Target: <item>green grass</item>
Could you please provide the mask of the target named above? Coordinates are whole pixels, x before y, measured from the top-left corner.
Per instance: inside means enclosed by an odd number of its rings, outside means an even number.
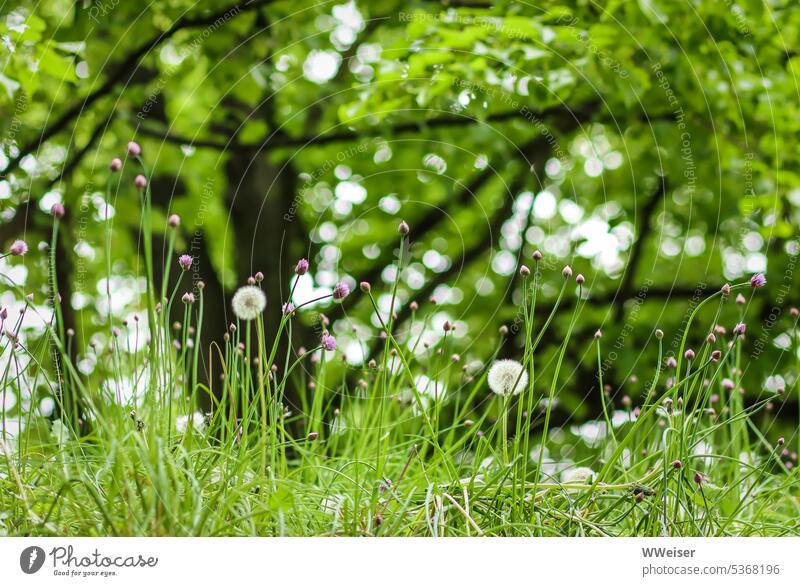
[[[798,476],[784,465],[782,447],[762,436],[756,423],[769,398],[746,407],[739,393],[722,385],[741,371],[741,337],[721,336],[722,360],[710,361],[711,344],[705,344],[692,364],[683,362],[677,384],[664,392],[664,380],[678,371],[661,367],[637,419],[617,408],[616,419],[636,419],[610,426],[611,405],[589,426],[601,433],[592,446],[566,427],[548,429],[551,409],[536,409],[541,399],[557,399],[559,353],[549,370],[553,382],[540,394],[534,348],[543,331],[534,326],[533,295],[527,297],[522,328],[529,340],[520,356],[532,377],[525,391],[509,400],[489,392],[485,367],[465,370],[435,346],[427,353],[438,368],[430,379],[451,388],[440,397],[415,385],[422,367],[411,340],[398,341],[389,333],[378,363],[365,367],[351,388],[332,352],[312,351],[276,358],[277,345],[264,339],[260,320],[241,324],[223,348],[211,350],[222,378],[212,390],[196,381],[194,350],[185,341],[201,304],[187,305],[184,323],[178,331],[161,322],[154,352],[127,353],[114,343],[98,353],[98,374],[86,378],[68,363],[62,385],[64,401],[55,424],[30,413],[20,436],[4,441],[0,483],[0,524],[9,535],[508,535],[539,536],[584,535],[785,535],[798,533]],[[214,398],[211,413],[179,430],[175,419],[193,413],[202,396]],[[38,348],[3,348],[6,353],[26,352],[40,362],[59,340],[57,330]],[[134,381],[139,396],[122,403],[115,396],[122,381]],[[89,415],[87,424],[74,425],[70,396]],[[3,377],[3,393],[17,391],[20,378]],[[288,411],[282,408],[288,391],[300,401]],[[576,466],[591,468],[592,474],[572,474]],[[279,366],[276,376],[267,375],[271,362]],[[724,296],[714,295],[707,302],[725,303]],[[495,353],[506,352],[501,336]],[[43,375],[33,366],[24,376]],[[284,333],[296,317],[285,317]],[[577,320],[579,306],[567,318]]]
[[[9,535],[138,535],[247,536],[251,535],[528,536],[797,535],[800,531],[797,468],[787,445],[763,432],[766,411],[780,395],[746,402],[739,391],[744,365],[741,334],[721,333],[684,357],[689,333],[700,327],[698,316],[714,315],[713,325],[734,295],[716,292],[694,307],[673,366],[662,354],[660,330],[651,339],[660,355],[638,406],[601,395],[602,408],[582,429],[554,423],[553,408],[562,393],[576,391],[579,383],[560,370],[569,345],[596,345],[597,379],[580,385],[602,389],[602,337],[573,341],[572,332],[588,302],[579,294],[570,311],[560,310],[561,302],[580,288],[567,271],[552,311],[542,316],[535,306],[543,278],[538,262],[521,277],[525,294],[514,327],[526,341],[518,348],[504,334],[480,342],[488,361],[464,366],[454,354],[450,326],[430,348],[394,324],[393,312],[379,312],[370,286],[355,294],[369,297],[384,335],[374,361],[355,369],[343,367],[339,351],[281,349],[310,306],[283,317],[277,337],[267,340],[261,318],[236,324],[221,344],[202,349],[189,341],[200,336],[204,311],[202,287],[194,303],[185,303],[179,328],[169,323],[170,310],[188,287],[180,278],[173,291],[157,293],[152,278],[152,250],[145,250],[148,286],[144,311],[153,325],[149,342],[141,351],[127,351],[127,334],[146,337],[144,321],[125,324],[118,338],[110,328],[108,341],[89,350],[94,366],[88,375],[69,359],[75,336],[63,330],[56,298],[55,321],[30,346],[6,336],[2,343],[1,395],[33,393],[28,404],[37,405],[43,396],[56,397],[55,417],[45,418],[19,401],[16,413],[3,411],[3,439],[0,466],[0,531]],[[516,379],[525,390],[511,397],[493,394],[487,383],[488,371],[495,357],[515,358],[528,375]],[[555,330],[566,332],[555,354],[540,356],[539,342]],[[412,323],[430,325],[430,312],[415,310]],[[20,432],[10,435],[6,417],[16,419]],[[149,191],[142,190],[142,209],[149,209]],[[396,286],[391,291],[392,308],[399,304]],[[211,406],[204,415],[192,416],[203,406]],[[733,285],[733,294],[750,286]]]

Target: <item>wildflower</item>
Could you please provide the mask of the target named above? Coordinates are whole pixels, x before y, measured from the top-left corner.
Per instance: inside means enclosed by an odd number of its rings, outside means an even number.
[[[676,460],[672,463],[672,467],[677,470],[682,468],[682,463],[680,460]]]
[[[398,226],[398,233],[404,236],[408,235],[410,230],[409,226],[405,221],[401,221],[399,225]]]
[[[779,437],[777,442],[779,446],[783,446],[785,442],[785,440],[783,437]]]
[[[538,249],[534,251],[532,256],[533,258],[536,262],[540,261],[543,257],[542,253],[538,250]]]
[[[669,368],[676,368],[677,366],[677,362],[675,358],[671,356],[667,358],[666,362],[666,366]]]
[[[251,276],[247,278],[247,284],[252,286],[256,284],[256,280],[254,276]]]
[[[501,325],[499,329],[499,333],[503,336],[504,336],[508,335],[509,331],[509,328],[505,325]]]
[[[791,307],[789,312],[791,317],[797,318],[796,317],[800,316],[800,310],[796,307]]]
[[[324,332],[321,338],[321,345],[325,351],[334,351],[337,346],[336,339],[328,333]]]
[[[205,430],[205,418],[201,412],[194,412],[191,416],[191,426],[197,431],[201,433]],[[176,428],[179,433],[185,433],[189,427],[190,418],[189,414],[184,416],[180,416],[176,418]]]
[[[520,270],[519,268],[519,273],[522,277],[526,277],[530,275],[530,269],[525,265],[521,265]]]
[[[367,293],[371,292],[371,286],[368,282],[364,281],[363,280],[360,284],[360,288],[362,292]]]
[[[572,268],[568,265],[567,265],[563,268],[562,273],[562,275],[566,278],[568,278],[572,276],[573,272]]]
[[[118,158],[114,157],[111,161],[109,167],[112,172],[117,172],[121,170],[122,166],[122,161]]]
[[[205,289],[205,285],[204,281],[200,280],[201,281],[197,281],[196,286],[199,291],[201,291]]]
[[[731,288],[730,284],[726,283],[722,286],[721,291],[723,296],[728,296],[731,292]]]
[[[267,301],[264,293],[257,286],[244,286],[237,290],[232,299],[232,307],[235,315],[240,319],[247,321],[255,319],[262,313],[266,306]]]
[[[341,301],[348,296],[350,292],[350,287],[343,281],[341,281],[335,285],[333,291],[333,299],[337,301]]]
[[[264,278],[264,276],[263,272],[259,271],[255,273],[254,277],[256,282],[259,283],[263,282]]]
[[[599,328],[594,334],[594,338],[597,339],[601,338],[602,336],[602,332]]]
[[[183,303],[191,305],[195,302],[195,298],[193,293],[189,292],[186,292],[182,297],[182,299]]]
[[[301,258],[297,263],[295,270],[296,275],[303,275],[307,273],[309,269],[309,262],[306,258]]]
[[[735,384],[732,380],[728,378],[724,378],[723,380],[722,378],[721,384],[723,388],[724,389],[729,391],[734,389],[735,388]]]
[[[318,433],[316,432],[310,432],[307,436],[307,440],[310,441],[315,441],[318,437]]]
[[[418,303],[416,301],[412,301],[409,305],[409,309],[412,311],[417,311],[419,307]]]
[[[744,296],[740,294],[738,294],[735,300],[736,303],[740,305],[744,305],[746,302],[746,300]]]
[[[716,342],[716,337],[713,332],[711,333],[709,333],[706,339],[706,341],[710,344],[712,344]]]
[[[743,322],[739,322],[734,326],[733,330],[733,334],[736,335],[742,335],[744,334],[746,330],[746,326]]]
[[[576,277],[576,283],[579,285],[581,285],[585,283],[585,278],[582,274],[578,274]]]
[[[528,382],[528,375],[521,364],[515,360],[505,359],[495,361],[488,373],[488,383],[491,390],[495,393],[501,396],[506,396],[519,394],[526,386]]]
[[[134,141],[130,141],[127,146],[127,150],[129,155],[133,157],[138,157],[141,153],[141,148],[138,143]]]
[[[661,340],[663,338],[664,334],[664,332],[660,329],[656,329],[655,332],[655,337],[659,340]]]
[[[750,280],[750,284],[753,289],[757,289],[765,286],[767,283],[764,273],[755,273]]]
[[[586,467],[575,467],[577,468],[572,468],[562,471],[561,476],[561,482],[564,484],[583,484],[590,483],[593,479],[595,475],[594,471],[590,468]]]
[[[179,257],[178,262],[181,268],[185,271],[187,271],[191,268],[193,261],[192,256],[185,254]]]
[[[714,350],[711,354],[711,359],[714,363],[715,362],[719,361],[721,357],[721,351],[719,350]]]
[[[296,308],[292,302],[288,302],[283,305],[282,310],[284,315],[289,315],[294,313]]]
[[[691,349],[687,349],[684,354],[684,358],[687,360],[694,360],[695,356],[695,352]]]
[[[700,473],[699,472],[695,472],[694,479],[695,483],[699,485],[701,485],[702,481],[702,477]]]
[[[443,324],[442,328],[445,333],[449,332],[452,328],[453,330],[452,326],[449,321],[446,320]]]
[[[173,214],[169,216],[168,221],[168,225],[171,227],[175,228],[179,226],[180,224],[180,216],[176,214]]]
[[[21,240],[17,240],[13,242],[9,250],[11,255],[16,256],[21,256],[28,252],[28,247],[25,241]]]
[[[135,177],[134,181],[134,185],[139,189],[144,189],[147,185],[147,180],[145,176],[141,174],[140,174]]]

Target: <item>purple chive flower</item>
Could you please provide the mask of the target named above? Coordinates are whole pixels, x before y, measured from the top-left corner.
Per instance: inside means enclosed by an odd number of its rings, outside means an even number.
[[[676,460],[672,463],[672,467],[675,469],[679,469],[682,468],[682,463],[680,460]]]
[[[193,294],[194,293],[188,292],[182,296],[182,299],[183,303],[188,304],[192,304],[195,302],[195,298]]]
[[[335,285],[333,292],[333,299],[337,301],[341,301],[349,295],[351,289],[343,280]]]
[[[65,209],[62,203],[55,203],[51,208],[51,213],[55,218],[59,219],[64,217],[65,213]]]
[[[111,162],[109,166],[111,171],[113,172],[117,172],[121,170],[122,166],[122,161],[118,158],[114,157]]]
[[[296,275],[303,275],[307,273],[309,269],[309,262],[306,258],[301,258],[297,263],[295,270]]]
[[[728,378],[724,378],[723,380],[722,378],[721,384],[723,388],[724,389],[729,391],[734,389],[735,388],[735,384],[732,380]]]
[[[669,368],[676,368],[677,366],[677,362],[675,358],[671,356],[667,358],[666,362],[666,366]]]
[[[694,476],[694,480],[696,484],[701,485],[702,481],[702,476],[699,472],[695,472]]]
[[[746,301],[745,297],[741,294],[737,294],[735,301],[738,304],[743,305],[747,302]]]
[[[147,185],[147,180],[145,176],[141,174],[140,174],[135,177],[134,181],[134,185],[139,189],[144,189]]]
[[[4,308],[0,309],[0,321],[4,321],[8,316],[8,312],[7,308],[3,307]]]
[[[193,263],[193,259],[190,255],[184,254],[179,257],[178,262],[181,267],[184,271],[188,271],[191,267]]]
[[[291,314],[295,312],[295,307],[293,303],[292,302],[288,302],[283,305],[282,310],[285,315],[287,315]]]
[[[687,360],[694,360],[695,356],[695,352],[691,349],[687,349],[684,354],[684,358]]]
[[[180,224],[180,216],[177,214],[173,214],[169,216],[168,220],[168,224],[170,227],[177,228]]]
[[[336,343],[336,339],[332,336],[326,332],[321,336],[321,344],[323,348],[327,351],[334,351],[337,345]]]
[[[562,275],[566,278],[568,278],[572,276],[573,272],[572,268],[568,265],[567,265],[563,268],[562,273]]]
[[[762,273],[757,273],[752,276],[750,280],[750,284],[753,289],[757,289],[765,286],[767,283],[766,276]]]
[[[133,157],[138,157],[141,153],[141,148],[138,143],[134,141],[130,141],[127,146],[128,154]]]
[[[734,326],[733,331],[734,335],[742,335],[744,334],[746,330],[746,326],[743,322],[739,322]]]
[[[10,248],[10,254],[14,256],[21,256],[28,252],[28,247],[24,240],[17,240],[13,242]]]

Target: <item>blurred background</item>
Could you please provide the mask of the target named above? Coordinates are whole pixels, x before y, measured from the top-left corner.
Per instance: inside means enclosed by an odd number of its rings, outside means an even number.
[[[52,204],[62,201],[67,211],[56,253],[65,324],[75,330],[74,358],[84,373],[95,368],[89,341],[104,345],[113,327],[122,327],[132,353],[146,341],[129,327],[135,314],[145,320],[140,200],[132,181],[140,167],[125,155],[128,141],[137,140],[152,176],[157,281],[165,270],[169,214],[182,217],[174,252],[193,256],[192,281],[206,283],[203,347],[220,340],[231,319],[230,295],[259,270],[268,299],[268,331],[274,331],[299,257],[309,257],[312,269],[296,283],[295,304],[329,293],[338,280],[370,282],[382,308],[389,307],[391,285],[399,277],[398,329],[436,345],[446,320],[457,325],[448,352],[458,352],[465,365],[488,359],[499,343],[498,327],[515,323],[522,294],[518,269],[542,251],[538,320],[541,324],[560,290],[564,264],[587,276],[584,288],[571,287],[539,351],[546,358],[556,352],[579,294],[588,299],[568,350],[559,408],[562,417],[596,417],[599,401],[594,331],[603,329],[603,381],[617,404],[636,398],[655,371],[658,350],[652,332],[661,327],[665,352],[676,352],[689,315],[701,300],[724,285],[765,271],[769,285],[742,305],[728,303],[718,321],[730,330],[743,314],[748,327],[746,386],[751,400],[796,383],[798,354],[791,307],[796,301],[797,218],[800,201],[798,83],[800,8],[789,2],[739,0],[568,2],[479,1],[423,2],[397,1],[163,0],[150,3],[52,0],[5,2],[0,10],[0,242],[5,250],[20,237],[32,248],[27,256],[0,258],[0,273],[32,293],[44,316]],[[314,304],[332,323],[344,360],[355,372],[377,347],[377,323],[364,296],[353,294],[342,305]],[[308,327],[294,329],[295,346],[316,344],[318,311],[301,316]],[[690,345],[699,345],[716,322],[712,307],[690,331]],[[400,219],[411,225],[411,240],[397,271]],[[0,304],[13,313],[25,300],[3,283]],[[518,358],[521,337],[514,327],[500,355]],[[30,340],[42,335],[43,320],[32,317],[22,332]],[[775,410],[796,422],[797,403],[792,395]],[[121,173],[111,174],[108,163],[117,155],[126,161]],[[412,300],[427,318],[410,320]]]

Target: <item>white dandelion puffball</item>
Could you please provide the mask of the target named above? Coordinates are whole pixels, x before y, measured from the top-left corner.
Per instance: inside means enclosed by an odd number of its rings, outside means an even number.
[[[245,286],[238,289],[234,295],[232,301],[232,308],[235,315],[241,320],[248,321],[255,319],[264,311],[267,301],[265,295],[259,287],[255,286]]]
[[[194,412],[191,416],[193,429],[199,433],[203,433],[205,426],[205,418],[201,412]],[[179,433],[185,433],[189,426],[189,414],[184,416],[180,416],[176,418],[176,428]]]
[[[595,473],[591,468],[585,467],[577,467],[564,470],[561,474],[561,482],[564,484],[588,484],[594,479]]]
[[[515,360],[505,359],[495,361],[491,367],[488,374],[488,383],[491,390],[495,393],[502,396],[506,396],[519,394],[526,386],[528,382],[528,375],[521,364]]]

